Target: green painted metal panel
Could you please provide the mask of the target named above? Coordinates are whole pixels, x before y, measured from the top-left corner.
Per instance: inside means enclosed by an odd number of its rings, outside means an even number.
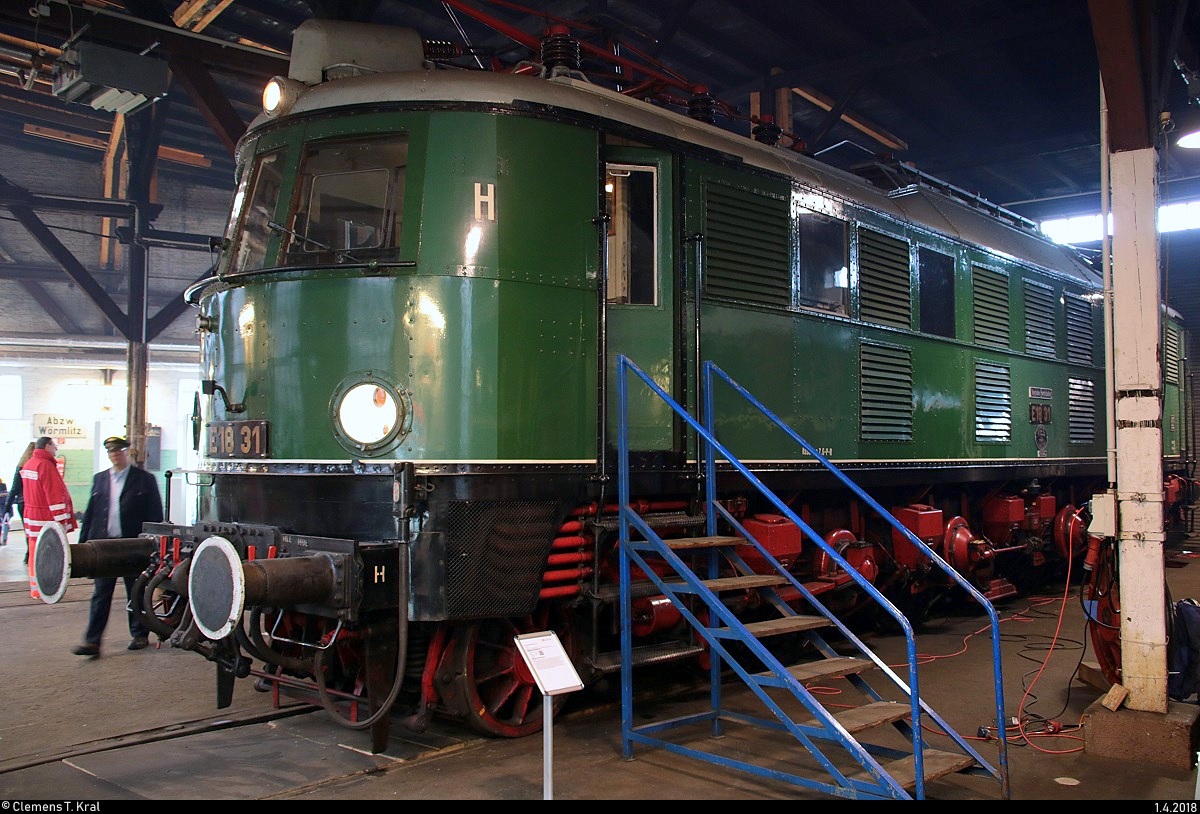
[[[840,461],[928,460],[933,461],[1103,457],[1103,403],[1089,403],[1087,416],[1098,430],[1087,442],[1072,442],[1069,434],[1070,396],[1066,384],[1068,375],[1103,385],[1103,371],[1030,358],[1019,354],[983,353],[966,343],[888,332],[818,315],[752,312],[738,306],[707,304],[704,313],[706,354],[826,455]],[[860,340],[867,346],[906,350],[900,355],[911,359],[911,440],[892,440],[863,433],[860,425],[863,391],[856,348]],[[791,457],[795,446],[730,397],[718,399],[718,427],[736,453],[751,459],[774,460]],[[1004,441],[976,441],[975,363],[1006,370],[1003,400],[1010,424]],[[1030,403],[1049,404],[1051,420],[1045,427],[1044,449],[1039,449],[1038,426],[1030,421]],[[902,366],[892,370],[899,393],[905,385]],[[891,415],[887,420],[902,423],[903,416]],[[765,357],[762,348],[776,349]]]
[[[858,377],[856,353],[851,352],[857,331],[849,321],[825,320],[784,312],[762,312],[743,306],[706,303],[703,312],[705,358],[713,360],[768,408],[816,446],[835,455],[857,455],[857,407]],[[803,453],[800,448],[727,389],[719,386],[715,392],[718,437],[734,454],[747,460],[789,460]]]
[[[675,398],[681,397],[676,371],[676,262],[673,215],[674,168],[670,156],[660,151],[634,148],[609,148],[604,155],[608,163],[653,169],[656,182],[657,269],[656,300],[653,304],[631,304],[609,303],[606,307],[607,335],[608,443],[615,448],[617,442],[617,400],[616,357],[625,354],[658,385]],[[629,376],[627,383],[628,428],[630,449],[638,451],[672,450],[675,445],[675,418],[670,408],[634,376]]]
[[[727,284],[753,279],[753,263],[795,264],[794,245],[763,255],[761,230],[745,200],[790,200],[790,180],[689,159],[678,185],[673,157],[662,151],[610,147],[601,157],[597,133],[561,122],[483,112],[407,111],[325,120],[269,131],[260,145],[282,150],[294,168],[302,139],[402,132],[410,144],[399,260],[415,260],[415,268],[348,266],[260,275],[208,298],[203,309],[240,338],[210,358],[210,374],[249,408],[241,417],[271,420],[273,458],[344,458],[356,454],[331,430],[335,395],[357,377],[372,377],[402,392],[410,427],[398,442],[370,454],[424,460],[591,461],[596,454],[600,399],[597,366],[603,162],[652,165],[658,176],[658,298],[654,304],[607,306],[610,399],[614,355],[626,352],[668,391],[694,405],[694,273],[710,248]],[[1032,272],[974,249],[961,252],[962,285],[956,284],[958,337],[980,337],[984,345],[796,309],[787,297],[771,297],[772,305],[737,302],[736,291],[704,296],[699,357],[714,360],[831,458],[848,461],[1008,459],[1103,457],[1103,384],[1094,306],[1058,281],[1038,282],[1050,294],[1030,309],[1028,286],[1015,286],[1010,320],[1009,283]],[[719,425],[739,457],[782,461],[798,454],[792,444],[732,400],[718,400]],[[633,395],[633,449],[672,449],[679,427],[657,400]],[[987,393],[1009,423],[1009,433],[978,441],[976,370],[1005,370]],[[701,236],[696,243],[679,241],[674,206],[681,201],[683,234]],[[735,192],[713,209],[710,192],[718,188]],[[1019,331],[1021,351],[1033,344],[1042,358],[1008,348]],[[1164,408],[1169,415],[1181,397],[1168,390]],[[325,413],[302,410],[301,403],[329,404]],[[895,266],[906,270],[905,252],[897,251]],[[1179,441],[1165,431],[1165,447]]]
[[[238,324],[242,343],[225,345],[226,356],[214,359],[216,377],[248,410],[237,418],[264,418],[271,422],[271,458],[342,458],[359,452],[341,445],[333,430],[334,395],[356,381],[377,378],[406,395],[412,430],[395,445],[378,451],[377,456],[446,460],[474,460],[515,457],[538,459],[594,459],[594,411],[561,407],[594,403],[594,367],[585,363],[591,357],[594,298],[586,292],[494,280],[412,275],[369,277],[326,275],[250,285],[217,295],[209,304],[222,324]],[[327,411],[312,411],[312,404],[327,404]]]
[[[411,429],[394,443],[369,453],[375,456],[438,460],[596,460],[596,304],[598,165],[595,133],[552,122],[478,114],[409,112],[310,123],[307,129],[271,132],[272,146],[286,145],[293,172],[301,138],[334,138],[402,131],[410,138],[400,260],[417,259],[417,268],[357,267],[282,272],[253,277],[206,300],[203,311],[242,339],[215,352],[215,341],[209,336],[211,375],[248,408],[244,414],[216,417],[261,418],[271,421],[271,458],[357,458],[362,452],[340,442],[332,427],[336,394],[364,377],[389,384],[403,395]],[[312,411],[310,405],[325,403],[328,411]]]

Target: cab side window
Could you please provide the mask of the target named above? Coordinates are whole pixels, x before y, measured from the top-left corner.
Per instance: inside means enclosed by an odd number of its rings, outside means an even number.
[[[607,170],[605,188],[610,218],[608,233],[607,300],[609,304],[653,305],[658,303],[657,281],[658,235],[657,229],[656,168],[649,166],[609,164]]]

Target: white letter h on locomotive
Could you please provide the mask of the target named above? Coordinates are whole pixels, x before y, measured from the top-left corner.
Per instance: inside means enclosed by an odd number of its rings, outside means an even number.
[[[488,182],[486,196],[482,191],[482,184],[475,181],[474,188],[475,199],[474,206],[474,216],[475,220],[484,220],[483,208],[486,203],[487,209],[487,220],[496,221],[494,191],[494,184]]]

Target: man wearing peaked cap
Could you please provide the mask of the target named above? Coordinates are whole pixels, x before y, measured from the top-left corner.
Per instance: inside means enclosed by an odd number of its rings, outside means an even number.
[[[162,501],[157,480],[151,473],[131,463],[128,440],[121,436],[110,436],[102,442],[112,466],[94,476],[91,494],[81,525],[78,543],[99,539],[131,538],[140,535],[144,523],[163,521]],[[88,623],[83,642],[73,649],[74,654],[99,658],[101,639],[109,618],[116,577],[95,578]],[[128,625],[132,637],[128,650],[138,650],[147,647],[149,633],[140,616],[132,612],[135,577],[125,575],[124,580],[130,607]]]
[[[110,451],[114,449],[127,449],[131,446],[126,438],[119,436],[110,436],[104,440],[103,445],[105,449]]]

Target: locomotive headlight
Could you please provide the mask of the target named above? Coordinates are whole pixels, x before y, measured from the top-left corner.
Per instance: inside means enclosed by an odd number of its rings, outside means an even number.
[[[264,112],[270,117],[274,117],[287,113],[295,103],[306,86],[299,81],[277,76],[271,79],[264,88],[262,99]]]
[[[359,381],[347,388],[335,400],[335,419],[337,428],[346,439],[362,450],[367,451],[379,448],[396,437],[401,431],[407,412],[402,400],[391,387],[378,380]]]

